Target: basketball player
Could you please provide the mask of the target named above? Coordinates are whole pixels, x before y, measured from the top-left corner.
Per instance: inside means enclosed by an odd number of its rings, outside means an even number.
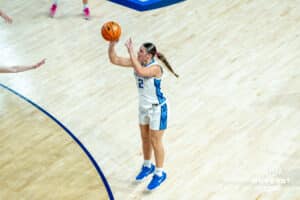
[[[88,0],[82,0],[83,4],[83,12],[84,18],[88,20],[90,17],[90,10],[88,6]],[[50,16],[53,17],[54,17],[55,14],[57,9],[58,1],[59,0],[52,0],[52,5],[50,9]]]
[[[5,67],[1,67],[0,65],[0,73],[14,73],[26,71],[33,69],[34,69],[38,68],[44,64],[45,64],[45,59],[42,60],[37,63],[33,65],[25,66],[19,66]]]
[[[2,11],[0,9],[0,16],[4,19],[6,23],[10,23],[11,24],[12,23],[12,19]]]
[[[109,58],[113,64],[125,67],[133,67],[139,96],[139,123],[141,135],[144,160],[141,170],[136,177],[136,181],[141,181],[154,172],[152,179],[146,188],[149,190],[153,190],[161,185],[161,183],[165,181],[167,176],[165,171],[163,170],[164,156],[164,149],[162,140],[164,132],[167,127],[168,108],[165,96],[163,94],[160,87],[161,83],[161,78],[163,74],[163,69],[155,60],[156,57],[162,61],[170,71],[172,73],[177,77],[178,76],[173,70],[166,59],[162,54],[157,52],[155,45],[151,43],[144,43],[140,48],[136,57],[136,55],[133,49],[132,41],[130,38],[125,45],[127,48],[129,54],[129,58],[120,57],[116,54],[115,49],[116,42],[110,42],[108,50]],[[151,159],[152,151],[154,151],[155,165],[151,163]]]

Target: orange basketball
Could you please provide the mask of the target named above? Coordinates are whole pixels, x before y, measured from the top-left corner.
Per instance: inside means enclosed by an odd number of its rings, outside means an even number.
[[[104,23],[101,30],[102,37],[106,40],[109,41],[117,41],[120,37],[121,33],[121,29],[120,25],[117,22],[111,21]]]

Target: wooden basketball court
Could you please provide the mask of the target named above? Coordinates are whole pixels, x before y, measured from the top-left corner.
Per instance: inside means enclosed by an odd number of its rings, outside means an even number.
[[[81,15],[82,9],[81,1],[60,1],[55,19],[47,17],[51,1],[39,0],[16,1],[1,1],[0,8],[13,18],[13,24],[6,24],[1,20],[0,29],[1,67],[22,64],[31,64],[43,58],[47,59],[46,64],[39,69],[22,73],[0,75],[0,114],[1,120],[0,199],[138,199],[148,199],[271,200],[300,200],[300,25],[300,2],[296,0],[252,1],[235,0],[223,2],[219,1],[189,0],[172,6],[145,12],[140,12],[106,1],[89,1],[92,19],[86,22]],[[123,31],[117,49],[120,55],[128,55],[124,45],[127,38],[132,37],[136,51],[143,42],[154,42],[160,52],[164,53],[180,77],[176,78],[166,71],[162,85],[171,107],[169,126],[164,137],[166,152],[165,168],[169,179],[155,192],[145,192],[148,180],[138,185],[132,182],[143,161],[137,118],[137,91],[132,71],[111,65],[107,55],[108,43],[101,38],[100,31],[102,23],[112,20],[119,22]]]

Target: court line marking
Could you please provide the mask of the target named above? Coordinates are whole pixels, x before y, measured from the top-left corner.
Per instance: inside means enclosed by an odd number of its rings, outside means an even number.
[[[63,130],[67,132],[72,139],[77,143],[88,157],[96,169],[104,184],[109,196],[110,200],[114,200],[113,194],[109,185],[104,175],[99,166],[91,154],[87,149],[73,133],[64,125],[57,119],[51,114],[40,106],[26,97],[12,89],[5,85],[1,83],[0,82],[0,86],[5,89],[21,98],[22,99],[29,103],[42,112],[47,116],[50,118],[60,126]]]

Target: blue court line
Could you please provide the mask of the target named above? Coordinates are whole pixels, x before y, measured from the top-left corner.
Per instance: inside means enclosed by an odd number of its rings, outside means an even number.
[[[79,139],[75,137],[73,133],[67,128],[58,120],[51,114],[41,107],[29,99],[12,89],[0,83],[0,86],[5,89],[20,97],[22,99],[26,101],[35,107],[49,117],[54,121],[69,134],[74,141],[78,144],[88,157],[96,169],[102,180],[105,186],[109,196],[110,200],[114,200],[114,198],[110,187],[105,177],[100,168],[95,160],[86,148],[80,141]]]

